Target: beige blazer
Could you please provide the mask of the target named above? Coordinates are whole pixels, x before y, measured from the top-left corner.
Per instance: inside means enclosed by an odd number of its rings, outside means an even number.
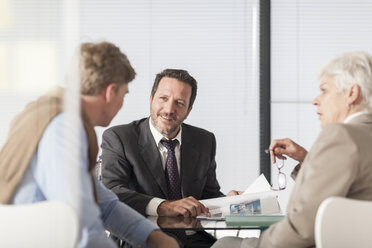
[[[356,199],[367,200],[372,200],[372,115],[368,114],[364,114],[354,118],[347,124],[339,123],[326,126],[322,131],[309,152],[304,161],[296,179],[296,183],[293,190],[288,204],[286,216],[284,220],[272,226],[262,233],[259,242],[259,247],[281,247],[285,248],[296,247],[311,247],[315,245],[314,234],[314,226],[316,213],[319,206],[323,200],[331,196],[339,196]],[[340,220],[340,224],[345,224]]]

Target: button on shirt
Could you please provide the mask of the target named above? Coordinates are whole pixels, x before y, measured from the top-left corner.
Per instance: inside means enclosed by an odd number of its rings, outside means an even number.
[[[167,138],[165,138],[152,124],[152,120],[150,116],[150,118],[149,125],[150,129],[158,148],[162,162],[163,169],[165,172],[166,161],[168,153],[167,149],[160,141]],[[154,197],[148,204],[146,208],[146,214],[148,215],[157,216],[157,209],[158,207],[165,199]],[[180,152],[182,132],[182,127],[180,127],[180,130],[176,136],[173,140],[176,139],[178,140],[178,143],[175,148],[175,154],[177,162],[178,172],[181,179],[180,162]]]

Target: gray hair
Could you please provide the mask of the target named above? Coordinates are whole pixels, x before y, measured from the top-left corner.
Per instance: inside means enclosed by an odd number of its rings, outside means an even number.
[[[347,90],[351,88],[355,84],[359,85],[361,91],[361,95],[362,99],[360,107],[367,110],[368,112],[372,112],[372,56],[366,52],[362,51],[355,51],[346,53],[334,59],[324,66],[320,71],[319,78],[323,77],[325,75],[333,76],[335,84],[339,91]]]

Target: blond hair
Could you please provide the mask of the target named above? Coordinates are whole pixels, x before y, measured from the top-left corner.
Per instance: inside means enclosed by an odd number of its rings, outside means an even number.
[[[117,84],[119,87],[123,84],[127,84],[134,79],[136,74],[125,54],[122,53],[118,47],[111,43],[107,42],[102,42],[98,43],[83,43],[81,47],[80,74],[81,80],[81,94],[92,95],[97,94],[110,84],[113,83]]]

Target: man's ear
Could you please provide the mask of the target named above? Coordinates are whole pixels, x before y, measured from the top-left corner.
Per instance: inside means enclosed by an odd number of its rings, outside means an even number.
[[[357,102],[360,101],[360,93],[361,95],[360,86],[357,84],[353,84],[349,90],[348,89],[347,96],[347,103],[350,105],[355,103],[359,103]]]
[[[188,109],[187,114],[185,118],[186,119],[191,111],[192,110],[192,106]]]
[[[104,87],[102,94],[103,92],[103,95],[105,102],[110,102],[115,95],[116,94],[117,86],[115,83],[110,83],[112,84],[107,85],[105,89]]]

